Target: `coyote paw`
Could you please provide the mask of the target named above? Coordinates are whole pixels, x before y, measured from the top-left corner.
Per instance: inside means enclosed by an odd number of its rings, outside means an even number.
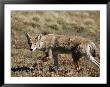
[[[79,67],[80,68],[76,68],[76,71],[79,72],[83,69]]]
[[[50,66],[49,67],[49,71],[52,72],[56,72],[57,70],[56,66],[52,65]]]
[[[48,61],[48,57],[44,57],[42,58],[43,62],[47,62]]]

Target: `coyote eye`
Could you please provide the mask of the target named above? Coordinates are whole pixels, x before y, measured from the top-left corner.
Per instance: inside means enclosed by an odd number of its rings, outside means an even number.
[[[29,43],[30,48],[32,45],[32,43]]]
[[[36,45],[36,43],[33,44]]]
[[[32,45],[32,43],[28,43],[31,45]]]

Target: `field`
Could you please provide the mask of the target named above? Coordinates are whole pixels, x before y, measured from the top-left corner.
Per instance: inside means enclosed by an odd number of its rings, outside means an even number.
[[[43,55],[44,57],[44,52],[37,50],[33,52],[30,51],[29,48],[25,34],[27,32],[33,37],[35,37],[36,34],[41,33],[51,33],[61,35],[65,35],[70,36],[75,35],[84,37],[91,40],[92,41],[96,44],[97,48],[97,53],[101,54],[100,53],[100,12],[98,11],[12,11],[11,14],[11,76],[14,77],[59,77],[99,77],[100,75],[100,69],[93,65],[90,61],[86,60],[86,58],[81,58],[79,62],[79,63],[82,68],[83,69],[79,72],[76,71],[74,66],[74,62],[72,60],[71,54],[63,54],[59,55],[59,64],[60,66],[58,72],[56,73],[53,71],[49,71],[50,61],[44,62],[42,59]],[[96,57],[96,59],[99,63],[100,60],[100,57]]]

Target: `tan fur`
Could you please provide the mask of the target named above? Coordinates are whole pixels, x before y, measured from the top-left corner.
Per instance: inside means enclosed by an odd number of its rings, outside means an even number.
[[[51,59],[53,58],[54,60],[54,65],[57,66],[57,70],[58,68],[58,54],[62,52],[70,51],[72,53],[72,57],[75,65],[76,70],[79,71],[80,69],[78,62],[79,58],[82,58],[80,57],[84,56],[93,63],[97,66],[99,67],[101,65],[94,59],[95,55],[96,45],[91,41],[87,39],[77,36],[73,36],[57,35],[51,34],[45,35],[41,35],[41,34],[37,36],[35,42],[32,42],[32,44],[36,43],[35,48],[41,50],[44,49],[46,50],[44,51],[48,53],[48,56],[47,57]],[[33,46],[34,45],[30,46],[30,48],[32,48],[32,51],[34,48],[31,47]],[[29,39],[29,36],[28,37]]]

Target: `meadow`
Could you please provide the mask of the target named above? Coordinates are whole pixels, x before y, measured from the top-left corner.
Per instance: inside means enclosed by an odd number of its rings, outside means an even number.
[[[59,55],[59,64],[60,66],[58,72],[56,73],[53,71],[52,73],[49,69],[50,64],[49,62],[51,61],[45,61],[47,62],[42,61],[42,57],[45,55],[44,52],[37,50],[33,52],[32,53],[29,49],[29,46],[27,42],[27,37],[26,39],[25,33],[29,33],[32,37],[35,37],[36,34],[43,33],[47,34],[51,33],[59,35],[76,36],[81,36],[85,38],[89,39],[95,43],[97,47],[97,53],[100,54],[100,13],[99,11],[33,11],[17,11],[13,10],[12,12],[11,10],[11,76],[14,77],[99,77],[100,75],[100,69],[93,65],[90,61],[86,60],[86,58],[82,58],[79,60],[79,64],[82,68],[83,69],[79,72],[76,71],[74,65],[71,55],[72,54],[63,54]],[[100,60],[100,55],[99,56],[95,58],[99,63]]]

